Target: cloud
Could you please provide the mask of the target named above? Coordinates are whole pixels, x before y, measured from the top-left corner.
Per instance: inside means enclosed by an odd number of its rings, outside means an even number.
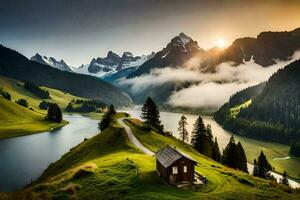
[[[252,60],[238,66],[233,66],[229,63],[223,63],[216,67],[216,73],[205,73],[195,70],[196,62],[200,62],[200,60],[193,60],[187,63],[184,68],[172,68],[168,67],[159,69],[154,69],[148,74],[130,79],[124,79],[120,81],[120,84],[124,84],[128,86],[133,94],[137,94],[147,88],[160,85],[169,82],[183,83],[186,82],[193,83],[188,87],[173,92],[166,103],[174,106],[195,107],[218,107],[227,101],[232,94],[249,86],[257,84],[266,80],[279,69],[284,67],[294,59],[287,61],[277,61],[277,64],[267,67],[262,67],[254,63]],[[300,52],[296,52],[293,58],[300,58]]]
[[[205,84],[192,85],[192,86],[174,93],[170,97],[168,103],[176,107],[178,106],[185,107],[191,107],[189,108],[198,107],[216,107],[223,104],[233,93],[246,87],[249,86],[247,83],[238,83],[234,82],[230,83],[224,83],[222,84],[213,82],[203,83]]]

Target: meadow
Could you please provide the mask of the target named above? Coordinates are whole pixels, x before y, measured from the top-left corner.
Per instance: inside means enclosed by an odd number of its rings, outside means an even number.
[[[33,94],[24,88],[24,83],[10,78],[0,77],[0,83],[1,89],[7,92],[11,95],[11,102],[1,97],[0,98],[0,139],[26,135],[36,133],[48,131],[58,128],[67,124],[68,122],[64,121],[61,123],[53,123],[44,119],[48,110],[43,110],[39,109],[39,103],[43,100]],[[72,95],[61,91],[45,87],[41,87],[42,89],[47,90],[50,94],[51,99],[47,99],[48,102],[57,103],[63,110],[69,102],[73,99],[82,99]],[[14,102],[21,98],[26,100],[29,104],[28,108],[23,107]]]

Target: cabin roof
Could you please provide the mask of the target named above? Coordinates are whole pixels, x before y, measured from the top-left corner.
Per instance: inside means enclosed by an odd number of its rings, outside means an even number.
[[[158,161],[166,168],[168,167],[181,158],[186,158],[196,163],[198,162],[196,161],[188,155],[179,150],[178,150],[167,145],[156,153],[155,155]]]

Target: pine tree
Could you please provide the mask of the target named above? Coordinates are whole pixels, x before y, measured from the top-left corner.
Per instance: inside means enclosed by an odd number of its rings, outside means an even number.
[[[146,121],[144,122],[146,123],[148,128],[150,128],[150,118],[149,103],[149,97],[144,105],[143,105],[141,113],[141,118]]]
[[[116,113],[116,112],[113,105],[111,105],[108,111],[104,114],[102,119],[99,123],[98,125],[101,131],[105,130],[109,125],[111,120],[111,116]]]
[[[248,173],[247,162],[246,155],[241,143],[239,141],[237,145],[236,146],[234,136],[232,135],[228,144],[224,150],[223,152],[222,161],[223,164],[235,169],[241,170],[242,171]]]
[[[160,117],[159,110],[155,103],[154,102],[150,97],[148,97],[146,102],[143,106],[142,109],[141,118],[146,121],[144,122],[147,123],[147,127],[150,128],[151,126],[151,125],[159,129],[160,131],[162,128],[161,123],[159,119]]]
[[[212,155],[212,153],[213,143],[211,133],[207,134],[207,128],[206,128],[202,118],[199,116],[196,121],[194,125],[194,128],[192,134],[192,138],[191,143],[194,148],[199,152],[209,157],[213,156]]]
[[[247,162],[247,160],[246,155],[241,143],[239,141],[237,145],[238,157],[238,169],[239,169],[244,172],[248,173]]]
[[[254,165],[253,172],[253,176],[258,176],[258,164],[256,159],[254,159]]]
[[[211,126],[210,124],[207,124],[206,129],[206,134],[208,138],[212,141],[213,141],[213,137],[212,133]]]
[[[185,116],[183,115],[182,114],[180,121],[178,123],[178,127],[179,125],[178,129],[180,137],[183,142],[188,142],[188,131],[186,129],[186,125],[188,124],[186,120],[187,120]]]
[[[238,167],[238,159],[237,147],[235,143],[235,139],[234,139],[233,135],[232,135],[228,144],[225,148],[223,152],[222,161],[223,164],[229,167],[237,169]]]
[[[111,103],[108,113],[108,115],[111,116],[114,114],[116,114],[116,112],[114,107]]]
[[[286,171],[284,171],[281,180],[280,178],[280,183],[285,185],[289,186],[289,182],[287,178],[287,174]]]
[[[253,175],[260,177],[265,178],[269,175],[269,171],[272,170],[272,166],[269,163],[266,157],[263,152],[262,150],[258,158],[257,163],[257,172],[253,173]]]
[[[221,161],[221,155],[218,144],[217,139],[217,137],[215,137],[215,141],[213,145],[212,154],[211,158],[216,161],[219,162]]]

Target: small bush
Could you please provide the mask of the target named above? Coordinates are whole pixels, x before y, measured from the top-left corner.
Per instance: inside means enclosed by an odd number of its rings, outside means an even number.
[[[221,172],[222,174],[230,176],[233,176],[233,173],[229,172]]]
[[[54,188],[54,186],[50,184],[46,183],[42,183],[44,184],[38,184],[33,187],[33,191],[38,192],[46,191]]]
[[[76,191],[81,189],[81,185],[72,183],[69,183],[68,185],[62,188],[61,189],[62,192],[66,192],[71,195],[73,195],[77,192]]]
[[[27,108],[29,104],[28,103],[26,100],[21,98],[22,99],[17,100],[16,103],[22,106]]]
[[[49,106],[50,103],[44,100],[39,104],[39,108],[42,110],[47,110]]]
[[[72,178],[73,179],[78,179],[83,177],[86,176],[93,174],[95,169],[97,168],[96,164],[92,163],[91,164],[87,164],[82,166],[73,173]]]
[[[121,182],[119,180],[115,178],[112,178],[108,180],[105,182],[105,185],[113,187],[111,186],[115,186],[119,184]]]
[[[254,184],[252,182],[245,178],[239,177],[237,177],[237,178],[240,183],[248,185],[254,187]]]
[[[6,99],[11,101],[11,95],[7,92],[3,90],[0,88],[0,96],[4,97]]]

